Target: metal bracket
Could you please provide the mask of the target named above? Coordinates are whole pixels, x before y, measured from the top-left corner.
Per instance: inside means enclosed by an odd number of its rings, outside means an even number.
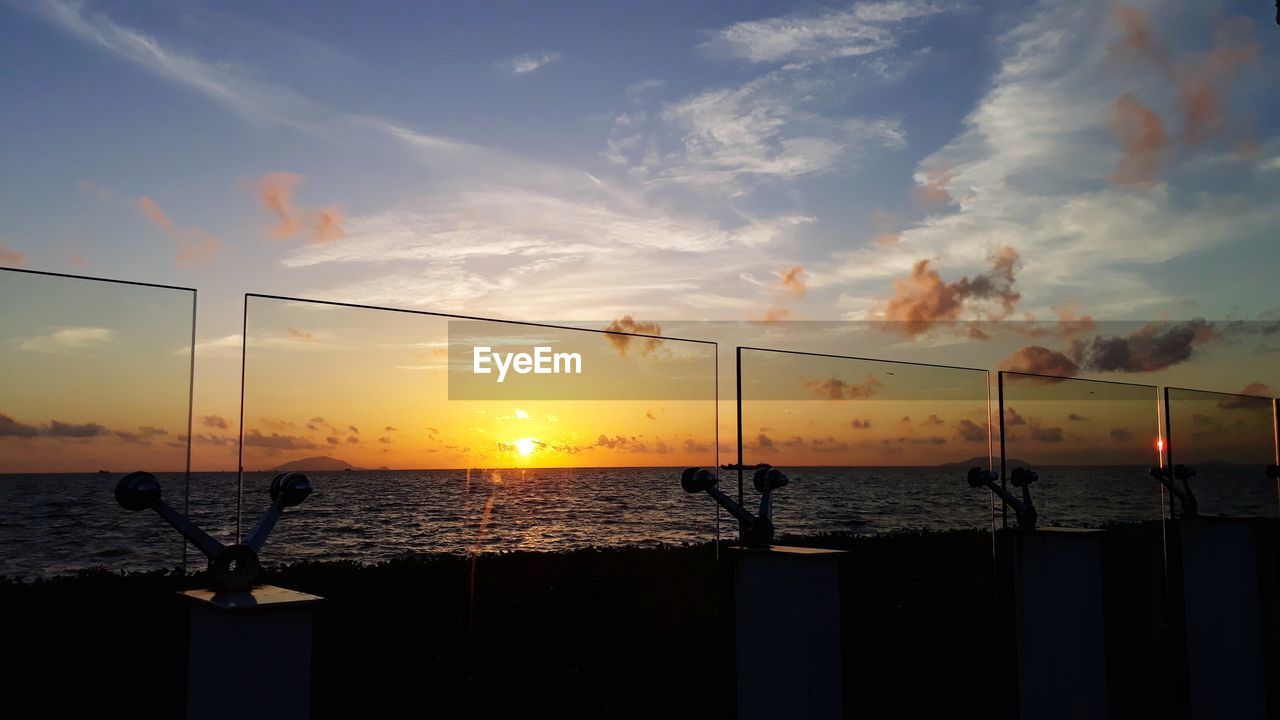
[[[177,530],[208,559],[208,569],[215,588],[221,590],[243,590],[251,588],[262,569],[258,556],[270,533],[286,508],[300,505],[312,491],[310,483],[305,475],[293,472],[277,475],[272,481],[270,488],[271,505],[246,538],[244,543],[223,545],[194,524],[187,516],[176,511],[163,501],[160,483],[154,475],[139,471],[126,475],[117,483],[114,494],[119,505],[126,510],[133,512],[152,509]]]

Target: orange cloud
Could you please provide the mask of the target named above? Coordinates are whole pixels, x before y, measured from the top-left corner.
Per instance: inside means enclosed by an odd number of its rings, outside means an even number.
[[[195,266],[204,264],[211,260],[214,254],[223,248],[222,243],[213,235],[197,228],[180,228],[167,216],[156,202],[149,197],[143,196],[136,201],[137,208],[144,216],[163,231],[178,247],[177,263],[186,266]]]
[[[1124,5],[1120,5],[1115,8],[1112,18],[1121,29],[1121,36],[1111,47],[1113,55],[1121,57],[1135,57],[1147,59],[1167,73],[1171,66],[1167,52],[1151,28],[1148,15],[1144,10]]]
[[[286,327],[289,336],[308,342],[314,341],[313,333],[297,329],[291,325]]]
[[[794,266],[780,274],[781,285],[794,296],[798,297],[802,297],[807,293],[806,274],[802,267],[798,266]]]
[[[620,354],[625,355],[633,343],[641,355],[648,354],[656,350],[661,344],[662,327],[657,323],[648,321],[638,321],[628,314],[613,321],[603,329],[609,334],[605,336]],[[646,335],[654,337],[640,338],[635,335]]]
[[[26,259],[25,253],[10,248],[3,243],[0,243],[0,265],[4,265],[12,267],[21,267],[25,265]]]
[[[1123,146],[1124,154],[1116,171],[1112,176],[1113,181],[1122,184],[1143,184],[1152,182],[1156,179],[1161,162],[1169,144],[1161,119],[1153,110],[1139,101],[1133,95],[1127,94],[1113,102],[1109,127],[1112,134]]]
[[[1239,69],[1260,55],[1259,47],[1252,37],[1252,20],[1240,17],[1223,24],[1215,33],[1215,47],[1203,55],[1178,65],[1173,76],[1179,92],[1179,104],[1182,111],[1187,143],[1194,145],[1220,134],[1226,129],[1228,122],[1223,92]]]
[[[344,220],[340,208],[332,206],[311,211],[294,205],[294,191],[303,180],[301,174],[286,172],[273,172],[262,176],[255,183],[258,199],[266,209],[276,217],[277,223],[270,231],[270,236],[275,239],[290,239],[300,234],[305,228],[309,229],[309,243],[321,244],[345,237]]]
[[[301,182],[301,175],[287,172],[273,172],[263,176],[256,182],[258,196],[264,207],[277,217],[278,223],[271,231],[271,236],[276,239],[287,239],[297,235],[301,228],[298,218],[299,212],[292,202],[294,188]]]
[[[946,205],[952,202],[952,197],[948,188],[955,177],[949,165],[944,164],[925,171],[925,183],[915,186],[914,193],[917,201],[922,207],[929,208]]]
[[[314,242],[318,244],[322,244],[345,237],[345,231],[343,227],[344,220],[340,209],[336,207],[321,208],[315,213]]]
[[[865,399],[870,397],[885,386],[876,377],[868,376],[862,383],[849,383],[834,377],[823,380],[807,380],[802,385],[820,399],[836,400],[849,399]]]
[[[951,283],[944,281],[928,259],[918,261],[907,278],[894,280],[895,295],[889,300],[883,313],[883,319],[897,322],[894,329],[911,336],[925,332],[938,322],[957,320],[971,300],[994,300],[1000,305],[1000,311],[984,313],[986,319],[1001,319],[1011,313],[1021,296],[1014,288],[1016,266],[1020,259],[1018,254],[1012,247],[1004,246],[991,256],[991,270],[972,278],[966,277]]]
[[[1153,31],[1146,13],[1139,9],[1123,5],[1116,8],[1113,18],[1120,29],[1120,37],[1112,47],[1113,56],[1123,59],[1138,58],[1149,62],[1175,86],[1185,142],[1190,145],[1197,145],[1224,132],[1230,124],[1223,93],[1238,71],[1260,54],[1260,48],[1253,38],[1253,22],[1248,17],[1239,17],[1220,23],[1214,34],[1214,48],[1208,52],[1175,61]],[[1148,138],[1154,139],[1154,133],[1147,131]],[[1144,123],[1151,128],[1149,117]]]
[[[789,308],[779,306],[768,309],[762,319],[765,322],[773,322],[784,321],[790,318],[791,312]]]

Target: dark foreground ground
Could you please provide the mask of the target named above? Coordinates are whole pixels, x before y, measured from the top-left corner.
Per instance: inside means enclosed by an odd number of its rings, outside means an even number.
[[[485,555],[473,560],[452,556],[421,556],[370,566],[342,563],[304,563],[272,570],[265,581],[327,597],[316,617],[313,707],[317,717],[510,717],[555,714],[561,717],[731,717],[735,711],[732,619],[720,611],[732,588],[728,556],[709,546]],[[845,704],[850,717],[1011,718],[1015,682],[1007,597],[994,561],[992,535],[975,531],[863,537],[787,538],[781,542],[847,549],[842,581]],[[0,581],[0,615],[4,662],[0,685],[6,716],[181,717],[185,684],[186,608],[174,594],[200,578],[93,571],[74,577],[34,582]],[[1161,524],[1116,528],[1105,537],[1104,564],[1111,705],[1114,717],[1178,716],[1176,649],[1168,644]]]

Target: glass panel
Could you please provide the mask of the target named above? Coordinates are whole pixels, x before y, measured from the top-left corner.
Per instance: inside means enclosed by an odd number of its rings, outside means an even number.
[[[1003,472],[1006,485],[1017,496],[1021,491],[1010,484],[1010,476],[1020,467],[1036,472],[1037,479],[1029,486],[1040,526],[1097,527],[1113,523],[1158,520],[1163,517],[1161,487],[1150,475],[1150,468],[1159,464],[1159,403],[1157,387],[1152,386],[1008,372],[999,373],[1003,437]]]
[[[0,576],[46,577],[100,565],[116,571],[180,567],[184,542],[155,513],[124,511],[113,497],[115,482],[124,474],[138,469],[154,473],[161,481],[164,500],[177,510],[185,510],[190,408],[192,340],[195,294],[193,290],[0,269]]]
[[[846,705],[870,716],[910,717],[931,715],[942,696],[955,716],[989,717],[998,672],[957,673],[959,667],[995,668],[1001,625],[995,608],[991,495],[986,489],[971,489],[965,478],[970,467],[990,468],[989,377],[987,371],[739,347],[741,456],[747,466],[766,461],[790,475],[790,483],[775,493],[773,519],[780,544],[848,549],[841,568],[841,625]],[[749,510],[758,508],[758,496],[748,478],[744,492]],[[902,693],[904,677],[912,687],[930,688],[927,693]]]
[[[1192,466],[1197,474],[1188,480],[1201,514],[1261,517],[1274,517],[1278,514],[1277,482],[1267,476],[1266,466],[1277,463],[1275,412],[1272,398],[1171,388],[1165,388],[1165,398],[1169,438],[1168,463]]]
[[[403,573],[412,595],[378,610],[388,624],[353,623],[353,647],[390,647],[375,658],[361,652],[324,654],[322,693],[360,692],[361,683],[336,682],[340,676],[429,685],[423,696],[448,697],[473,714],[527,714],[570,706],[598,713],[611,707],[667,712],[689,699],[657,692],[636,697],[636,686],[667,686],[669,658],[708,656],[716,641],[714,541],[718,532],[714,505],[686,497],[679,485],[681,467],[716,467],[716,345],[711,343],[252,296],[247,299],[241,528],[245,533],[267,504],[267,486],[275,471],[295,469],[308,473],[315,491],[305,504],[285,515],[263,553],[264,562],[350,560],[362,565],[395,559],[378,571]],[[290,587],[321,592],[339,613],[361,605],[359,590],[327,587],[321,570],[289,569]],[[416,658],[429,653],[433,670],[402,661],[401,652]],[[714,697],[717,690],[690,682],[688,692]]]
[[[981,370],[747,348],[739,349],[742,460],[749,466],[762,462],[793,470],[794,483],[774,498],[775,523],[781,532],[804,535],[832,532],[882,533],[904,530],[989,528],[992,522],[990,497],[969,488],[964,475],[971,466],[990,467],[988,372]],[[750,506],[759,501],[748,477],[742,492]]]

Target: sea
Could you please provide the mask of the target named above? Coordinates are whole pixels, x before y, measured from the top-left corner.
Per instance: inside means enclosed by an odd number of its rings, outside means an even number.
[[[284,512],[261,555],[264,564],[337,560],[371,563],[421,553],[553,552],[586,548],[693,544],[736,538],[737,524],[706,494],[687,495],[679,486],[680,467],[308,472],[314,493],[301,505]],[[153,511],[127,512],[114,502],[115,474],[0,474],[0,576],[32,578],[69,574],[90,568],[115,570],[202,569],[205,560]],[[774,493],[773,520],[779,535],[808,536],[825,533],[873,534],[970,529],[990,530],[1015,523],[986,489],[969,487],[963,467],[804,467],[787,469],[790,483]],[[1041,525],[1086,528],[1167,517],[1168,499],[1144,466],[1038,467],[1039,480],[1030,487]],[[268,507],[271,473],[245,473],[242,484],[236,473],[160,474],[164,500],[224,544],[248,533]],[[1203,514],[1277,516],[1277,488],[1260,467],[1225,465],[1202,468],[1192,482]],[[720,488],[733,498],[739,497],[737,471],[721,470]],[[758,510],[759,499],[747,476],[742,500],[749,510]]]

